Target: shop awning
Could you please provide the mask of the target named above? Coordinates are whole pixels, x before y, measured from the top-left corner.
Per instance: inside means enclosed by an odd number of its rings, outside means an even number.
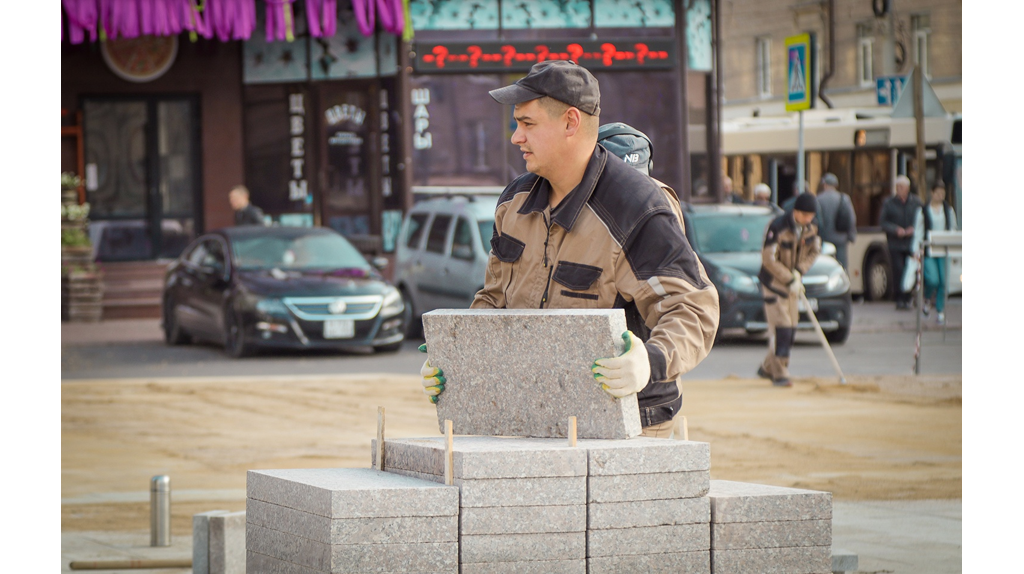
[[[366,36],[373,35],[378,19],[382,30],[397,36],[410,31],[407,0],[62,0],[62,40],[76,44],[88,41],[146,36],[174,36],[187,32],[193,37],[216,38],[221,41],[248,40],[256,29],[258,8],[265,10],[266,41],[293,40],[296,14],[307,19],[309,33],[315,37],[332,37],[336,31],[338,3],[350,3],[361,33]]]

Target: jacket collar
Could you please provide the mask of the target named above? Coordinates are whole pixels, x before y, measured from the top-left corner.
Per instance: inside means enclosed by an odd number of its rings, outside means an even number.
[[[572,230],[574,224],[583,208],[592,196],[606,165],[608,152],[601,145],[596,145],[592,155],[588,163],[581,181],[562,201],[554,211],[552,217],[552,222],[557,224],[568,232]],[[534,186],[518,213],[523,214],[528,214],[532,212],[543,212],[548,206],[551,189],[550,182],[543,178],[539,178],[538,184]]]

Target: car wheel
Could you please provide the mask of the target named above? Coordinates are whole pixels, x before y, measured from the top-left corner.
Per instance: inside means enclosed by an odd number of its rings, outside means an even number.
[[[866,283],[864,291],[865,300],[873,301],[880,301],[886,299],[889,295],[891,281],[889,266],[885,256],[879,251],[875,251],[868,257],[866,262],[864,276]]]
[[[828,342],[833,345],[841,345],[845,343],[849,337],[851,327],[849,323],[845,325],[841,325],[838,329],[825,334]]]
[[[164,301],[163,314],[163,326],[165,341],[168,345],[179,345],[191,343],[191,336],[184,332],[177,321],[176,314],[176,305],[169,299]]]
[[[240,358],[250,355],[252,348],[245,340],[244,333],[244,327],[240,319],[230,306],[225,313],[225,352],[233,357]]]
[[[394,353],[399,351],[402,346],[402,341],[390,344],[373,347],[376,353]]]
[[[410,295],[406,289],[403,287],[399,289],[405,305],[402,316],[403,320],[403,327],[405,331],[405,338],[416,338],[422,335],[422,320],[416,317],[415,310]]]

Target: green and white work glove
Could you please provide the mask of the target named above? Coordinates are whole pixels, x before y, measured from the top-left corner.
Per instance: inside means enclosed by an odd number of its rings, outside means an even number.
[[[422,384],[424,388],[424,392],[428,397],[431,403],[436,404],[439,396],[445,389],[446,380],[441,369],[431,366],[428,358],[421,368]],[[427,353],[427,344],[419,345],[419,352]]]
[[[646,386],[650,378],[650,364],[645,344],[630,331],[626,331],[622,335],[625,345],[625,350],[622,355],[617,357],[598,359],[592,367],[592,371],[596,380],[601,383],[603,389],[613,397],[620,398],[637,393]]]
[[[802,281],[802,277],[800,272],[796,270],[793,270],[793,281],[789,284],[790,292],[794,294],[798,294],[804,291],[804,287]]]

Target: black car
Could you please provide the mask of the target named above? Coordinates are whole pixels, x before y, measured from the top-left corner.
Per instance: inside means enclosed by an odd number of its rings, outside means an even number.
[[[719,293],[720,307],[720,332],[724,329],[744,329],[750,334],[765,332],[768,328],[758,275],[765,232],[769,223],[782,212],[776,208],[747,205],[719,205],[689,205],[684,213],[687,237]],[[844,343],[849,336],[851,323],[851,298],[849,277],[834,257],[835,247],[825,242],[821,255],[802,279],[807,299],[828,340],[833,343]],[[797,329],[814,329],[813,324],[800,303],[801,317]]]
[[[163,328],[167,344],[185,344],[194,338],[223,343],[228,354],[238,357],[250,354],[256,347],[311,349],[339,349],[370,346],[380,352],[397,352],[404,338],[403,311],[405,305],[398,290],[383,279],[379,272],[352,244],[334,230],[317,228],[245,226],[218,230],[198,237],[168,269],[163,289]]]

